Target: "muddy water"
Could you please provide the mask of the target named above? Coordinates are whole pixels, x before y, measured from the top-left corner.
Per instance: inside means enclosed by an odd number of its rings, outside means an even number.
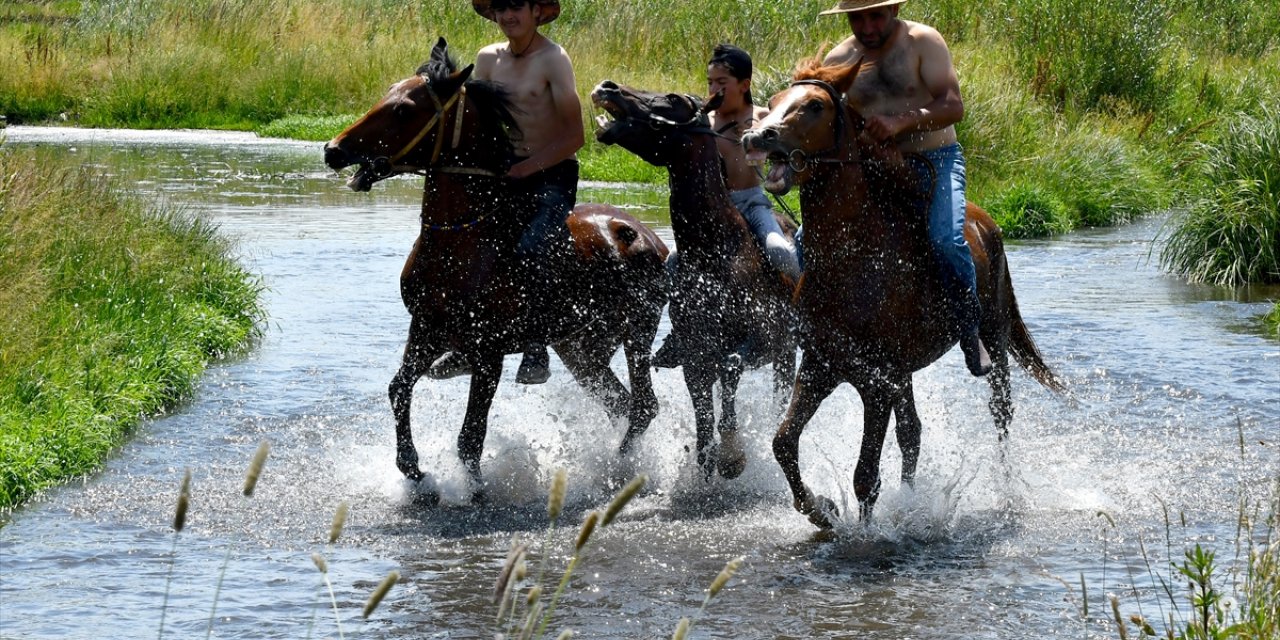
[[[1264,500],[1280,468],[1280,344],[1264,337],[1256,319],[1276,290],[1235,291],[1188,285],[1161,274],[1149,257],[1162,217],[1117,229],[1012,245],[1010,259],[1022,312],[1048,361],[1072,386],[1073,403],[1054,397],[1021,372],[1015,374],[1016,415],[1003,466],[981,382],[966,375],[958,351],[917,375],[916,389],[925,429],[918,481],[912,490],[896,481],[901,459],[892,436],[886,446],[884,494],[870,526],[844,521],[834,535],[820,535],[794,511],[768,445],[777,423],[767,372],[746,375],[740,401],[751,466],[740,480],[703,482],[694,474],[692,413],[678,371],[655,374],[662,412],[629,461],[612,454],[622,429],[586,398],[553,358],[553,379],[539,388],[514,385],[515,356],[510,357],[491,418],[483,465],[492,505],[472,509],[454,443],[465,405],[466,379],[420,383],[414,404],[416,441],[444,504],[425,508],[396,470],[386,386],[395,369],[408,321],[396,290],[400,265],[415,236],[420,181],[399,178],[357,195],[321,165],[319,147],[232,134],[68,131],[10,127],[7,145],[44,145],[212,219],[237,240],[244,262],[264,278],[270,326],[254,351],[213,367],[189,403],[144,424],[100,473],[52,491],[0,521],[0,636],[7,638],[120,638],[157,636],[163,608],[167,637],[202,636],[229,638],[338,637],[379,638],[492,638],[492,585],[512,540],[532,542],[535,561],[546,558],[548,588],[568,564],[578,523],[636,473],[650,474],[650,486],[614,525],[597,533],[558,607],[551,629],[572,628],[590,638],[667,638],[681,617],[695,615],[711,580],[730,557],[746,558],[740,573],[697,619],[692,638],[907,638],[1114,637],[1103,594],[1119,593],[1130,611],[1160,617],[1160,601],[1138,543],[1145,544],[1153,574],[1168,578],[1166,556],[1197,540],[1233,557],[1240,504]],[[802,440],[802,469],[814,490],[850,502],[862,411],[854,390],[844,386],[823,406]],[[625,204],[670,239],[660,192],[592,184],[580,199]],[[557,467],[569,469],[569,502],[547,545],[546,486]],[[189,525],[176,539],[169,527],[183,469],[194,475]],[[240,495],[246,465],[261,440],[272,443],[271,455],[253,498]],[[402,579],[369,621],[359,611],[380,579],[394,568]],[[332,512],[345,500],[351,515],[338,544],[326,546]],[[337,621],[311,552],[325,553],[338,607]],[[1082,619],[1080,579],[1088,586],[1089,619]]]

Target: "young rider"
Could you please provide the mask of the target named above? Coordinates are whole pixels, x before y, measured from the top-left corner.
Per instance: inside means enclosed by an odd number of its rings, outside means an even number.
[[[568,233],[565,222],[576,201],[578,165],[575,155],[584,142],[582,115],[571,60],[563,48],[538,31],[540,27],[558,18],[560,11],[559,0],[472,0],[474,11],[497,24],[507,40],[483,47],[477,55],[473,78],[501,83],[510,93],[514,108],[512,112],[520,131],[515,150],[516,158],[506,174],[515,188],[529,193],[537,210],[521,238],[516,252],[528,276],[526,284],[527,315],[534,319],[542,315],[542,306],[549,298],[549,253],[557,240],[566,241]],[[547,345],[531,337],[524,344],[524,357],[515,379],[528,385],[543,383],[549,378]],[[447,354],[433,366],[437,378],[466,372],[458,354]]]
[[[980,313],[975,269],[970,251],[963,234],[966,206],[964,157],[953,126],[965,115],[958,80],[949,51],[941,35],[932,27],[898,18],[899,7],[906,0],[843,0],[822,15],[845,14],[853,34],[827,54],[824,64],[852,64],[861,59],[865,65],[847,95],[866,119],[866,133],[880,140],[894,139],[903,151],[919,154],[928,160],[933,169],[918,162],[918,174],[935,184],[928,214],[931,243],[939,256],[945,282],[955,298],[961,334],[960,345],[970,372],[979,377],[990,371],[990,359],[978,335]]]

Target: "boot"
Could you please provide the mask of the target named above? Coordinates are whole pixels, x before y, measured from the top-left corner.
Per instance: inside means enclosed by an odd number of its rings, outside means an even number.
[[[432,379],[441,380],[472,374],[471,364],[458,352],[450,351],[437,358],[428,369],[426,376]]]
[[[525,349],[522,361],[517,372],[516,381],[521,384],[543,384],[550,378],[549,365],[549,357],[547,346],[543,344],[528,344]]]
[[[992,369],[992,363],[989,354],[982,343],[977,330],[975,329],[970,332],[963,334],[960,340],[960,346],[964,355],[967,367],[973,376],[980,377],[987,375]]]

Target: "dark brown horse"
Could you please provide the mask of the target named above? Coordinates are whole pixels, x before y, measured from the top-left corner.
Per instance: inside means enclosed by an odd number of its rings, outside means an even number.
[[[448,351],[463,355],[472,368],[468,408],[458,440],[458,454],[480,488],[480,463],[490,406],[495,393],[505,354],[519,352],[531,333],[552,346],[577,381],[602,400],[610,416],[628,418],[629,426],[620,446],[624,453],[658,413],[650,377],[650,351],[666,298],[665,245],[651,230],[618,209],[603,205],[579,205],[568,218],[569,235],[551,266],[553,300],[546,303],[550,317],[536,320],[525,318],[527,282],[513,254],[531,203],[503,175],[511,162],[513,121],[507,96],[499,85],[469,79],[472,66],[459,71],[442,38],[417,74],[396,84],[367,114],[325,146],[326,164],[335,169],[359,165],[349,184],[354,190],[368,190],[374,182],[399,173],[425,174],[421,231],[401,273],[401,296],[412,317],[402,365],[388,388],[396,423],[397,466],[409,479],[422,479],[409,421],[413,387],[437,358]],[[612,372],[608,363],[620,344],[624,347],[632,386],[628,391]]]
[[[776,388],[783,397],[790,389],[795,373],[795,344],[790,303],[794,282],[771,267],[754,240],[747,223],[732,202],[707,114],[719,105],[721,95],[704,104],[688,95],[650,93],[604,81],[592,91],[592,102],[612,116],[601,121],[596,136],[601,143],[619,145],[648,162],[669,169],[671,223],[679,251],[669,310],[673,331],[683,335],[689,345],[682,370],[694,406],[697,429],[697,460],[708,475],[717,467],[723,477],[734,478],[744,470],[746,459],[737,440],[736,391],[743,368],[773,362]],[[721,385],[720,445],[713,443],[717,426],[712,391],[717,379]],[[794,225],[779,217],[780,226],[790,235]],[[751,351],[757,356],[744,361],[743,351]]]
[[[902,478],[907,484],[914,479],[922,431],[913,396],[912,374],[938,359],[956,344],[959,336],[927,236],[927,216],[919,209],[920,183],[896,146],[875,144],[862,135],[864,121],[843,99],[860,66],[822,67],[815,61],[798,71],[791,86],[771,99],[771,114],[743,138],[748,149],[766,152],[773,163],[765,187],[779,193],[799,184],[804,222],[805,271],[795,297],[800,314],[802,359],[791,404],[772,446],[793,493],[795,508],[820,527],[830,527],[834,503],[813,493],[803,483],[798,465],[801,433],[822,402],[841,382],[851,382],[864,403],[864,431],[854,481],[862,518],[869,519],[880,489],[880,457],[891,413],[903,455]],[[1020,317],[998,226],[987,213],[969,202],[965,232],[976,266],[982,313],[979,332],[995,366],[989,377],[993,395],[989,405],[1002,441],[1012,416],[1008,354],[1050,390],[1064,390],[1043,360]]]

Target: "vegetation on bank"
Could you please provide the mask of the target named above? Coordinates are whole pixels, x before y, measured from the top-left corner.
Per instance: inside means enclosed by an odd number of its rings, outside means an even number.
[[[1081,0],[1005,0],[993,3],[933,0],[904,4],[903,16],[936,25],[952,44],[969,111],[959,133],[967,149],[971,199],[989,207],[1011,236],[1044,235],[1086,226],[1114,224],[1176,202],[1191,157],[1224,133],[1239,113],[1256,115],[1259,106],[1280,101],[1280,5],[1267,0],[1220,3],[1201,0],[1129,0],[1101,5]],[[16,122],[61,119],[87,126],[234,128],[308,139],[327,139],[374,102],[390,83],[413,72],[438,36],[447,37],[457,51],[473,51],[501,36],[492,24],[474,14],[468,2],[404,0],[105,0],[86,2],[28,0],[0,7],[0,111]],[[573,1],[546,31],[574,56],[581,94],[605,78],[651,89],[702,93],[707,53],[720,41],[735,42],[753,51],[759,97],[783,86],[796,60],[825,50],[850,33],[841,17],[817,16],[830,0],[711,3]],[[666,174],[619,150],[591,143],[582,152],[585,179],[662,182]]]
[[[258,305],[261,284],[229,257],[229,246],[206,221],[185,212],[151,206],[130,197],[91,172],[39,150],[0,147],[0,347],[0,510],[23,502],[41,488],[93,470],[142,418],[168,408],[188,395],[209,361],[237,350],[255,336],[262,311]]]

